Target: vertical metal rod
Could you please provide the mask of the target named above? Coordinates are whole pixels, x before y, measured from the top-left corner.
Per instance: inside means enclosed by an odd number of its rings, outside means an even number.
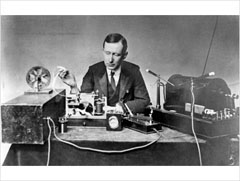
[[[19,149],[16,150],[17,160],[17,165],[20,166],[21,166],[21,150]]]
[[[156,101],[157,99],[156,107],[157,109],[161,109],[160,98],[160,75],[157,80],[157,97]]]

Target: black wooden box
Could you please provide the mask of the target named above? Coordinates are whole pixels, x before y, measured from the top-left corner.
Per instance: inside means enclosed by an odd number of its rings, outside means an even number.
[[[220,120],[214,121],[202,119],[194,117],[194,129],[197,136],[201,138],[208,139],[212,139],[222,137],[231,136],[235,136],[239,134],[239,117],[237,114],[236,116],[230,119]],[[167,110],[154,109],[153,117],[154,119],[159,121],[162,125],[188,134],[193,134],[192,129],[192,122],[191,117],[192,116],[179,113],[167,111]]]
[[[65,116],[65,90],[58,90],[55,92],[44,94],[25,94],[15,98],[1,105],[2,131],[2,142],[5,143],[28,144],[44,144],[44,141],[47,139],[49,132],[46,119],[42,119],[49,116],[53,119],[55,123],[57,122],[59,117]]]

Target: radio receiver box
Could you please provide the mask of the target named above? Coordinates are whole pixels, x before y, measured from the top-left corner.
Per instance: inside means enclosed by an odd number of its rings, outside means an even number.
[[[56,90],[56,92],[49,93],[43,94],[25,94],[17,97],[1,105],[2,127],[2,143],[29,144],[44,144],[44,141],[47,139],[49,131],[47,126],[47,122],[45,118],[49,116],[57,123],[58,118],[65,115],[65,94],[66,96],[65,90]]]
[[[200,138],[211,139],[228,136],[234,136],[239,134],[239,115],[235,115],[234,117],[228,119],[216,120],[212,120],[194,117],[193,122],[193,124],[196,135],[200,137]],[[189,115],[185,115],[181,113],[173,112],[165,110],[159,110],[155,109],[154,115],[160,118],[160,121],[163,126],[169,127],[188,134],[193,134],[192,129],[192,123],[191,116]]]

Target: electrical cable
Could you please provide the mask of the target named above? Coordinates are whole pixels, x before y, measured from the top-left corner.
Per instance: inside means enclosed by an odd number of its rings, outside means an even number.
[[[160,132],[154,128],[152,129],[159,134],[161,136],[166,139],[172,139],[181,138],[189,136],[188,135],[184,135],[171,137],[167,137],[162,134],[160,133],[162,132]]]
[[[191,78],[191,91],[190,89],[192,97],[191,112],[191,120],[192,132],[194,136],[196,143],[198,151],[199,157],[200,166],[202,166],[202,163],[201,152],[197,137],[194,129],[194,110],[195,98],[193,90],[193,81]]]
[[[47,156],[48,154],[47,158],[47,162],[46,166],[49,166],[50,158],[50,151],[51,147],[50,143],[51,133],[52,133],[50,123],[49,125],[49,121],[47,122],[49,130],[48,141],[48,152]]]
[[[203,70],[202,75],[204,75],[206,67],[208,60],[208,56],[209,58],[210,51],[212,44],[216,29],[218,21],[218,15],[216,19],[215,25],[211,39],[209,48],[207,54],[207,55],[204,66]]]
[[[160,135],[156,140],[151,141],[151,142],[144,145],[134,147],[122,150],[104,150],[98,149],[87,147],[82,147],[75,144],[71,142],[64,140],[60,138],[56,135],[55,129],[53,129],[53,133],[56,139],[59,140],[59,141],[72,146],[77,148],[83,150],[93,151],[103,153],[123,153],[139,149],[145,148],[149,146],[158,141],[161,137]],[[53,126],[53,128],[55,128],[55,124],[53,120],[49,117],[45,118],[48,122],[50,121],[52,122]],[[49,129],[51,129],[50,124],[48,123]]]
[[[166,137],[160,133],[157,129],[153,128],[152,129],[161,137]]]

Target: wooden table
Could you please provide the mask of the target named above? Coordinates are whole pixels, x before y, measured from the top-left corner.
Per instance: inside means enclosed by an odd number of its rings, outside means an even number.
[[[147,147],[122,153],[102,153],[86,150],[82,150],[57,140],[52,134],[51,142],[50,161],[50,165],[58,166],[59,165],[69,166],[78,165],[99,165],[138,166],[143,165],[147,166],[162,165],[199,165],[199,159],[197,147],[194,137],[166,127],[159,133],[145,134],[126,128],[119,132],[107,131],[105,127],[85,127],[73,126],[68,128],[67,133],[61,134],[57,133],[58,137],[82,147],[86,147],[105,150],[122,150],[144,145],[159,138],[158,141]],[[46,140],[45,145],[23,145],[13,144],[10,149],[4,162],[3,165],[46,165],[48,153],[48,145]],[[229,149],[229,144],[228,139],[210,140],[197,139],[200,145],[203,165],[228,165]]]

